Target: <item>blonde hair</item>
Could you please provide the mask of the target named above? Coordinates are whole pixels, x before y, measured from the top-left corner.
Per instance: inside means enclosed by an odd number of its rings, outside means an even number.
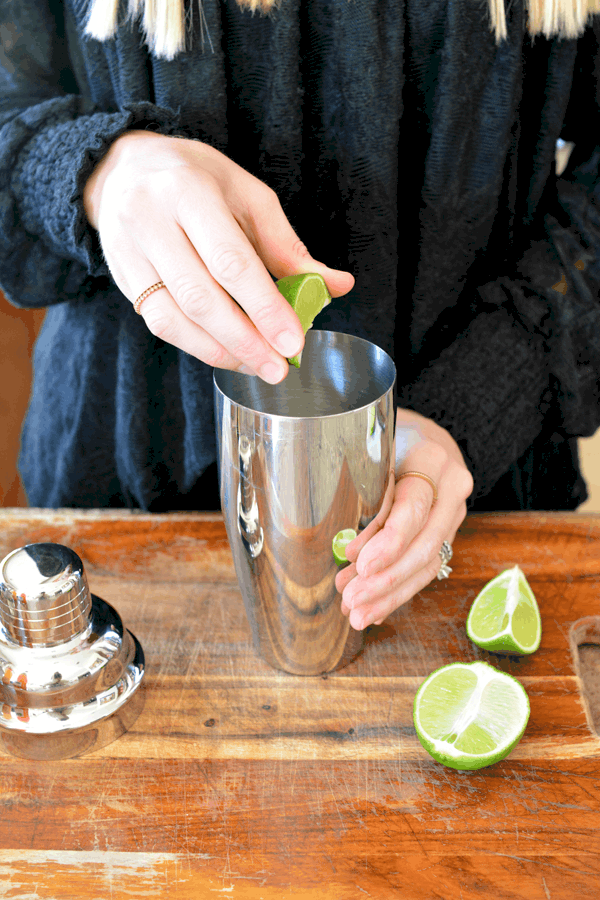
[[[127,0],[128,8],[125,21],[130,22],[141,17],[144,36],[151,52],[158,58],[172,59],[186,48],[186,37],[191,24],[186,18],[184,0]],[[533,37],[543,34],[547,38],[557,37],[568,39],[577,38],[583,34],[589,17],[600,12],[600,0],[523,0],[527,5],[529,34]],[[87,35],[102,42],[115,36],[118,26],[118,15],[120,0],[91,0],[91,8],[85,31]],[[491,23],[490,30],[495,32],[496,44],[507,37],[505,10],[505,0],[487,0]],[[236,0],[241,8],[266,13],[286,0]],[[206,25],[202,5],[202,0],[198,0],[202,36]],[[193,9],[190,3],[190,16]]]

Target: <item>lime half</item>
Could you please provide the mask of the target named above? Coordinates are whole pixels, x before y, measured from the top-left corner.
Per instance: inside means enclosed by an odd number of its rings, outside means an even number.
[[[337,564],[340,565],[348,563],[346,555],[346,547],[353,539],[357,537],[357,532],[352,529],[344,529],[336,534],[332,542],[332,548],[334,557]]]
[[[466,631],[470,640],[483,649],[497,653],[531,654],[539,648],[542,630],[540,611],[534,595],[520,567],[517,565],[499,574],[484,587],[473,603],[467,618]]]
[[[530,708],[528,697],[522,685],[513,677],[496,669],[482,660],[467,664],[456,663],[445,666],[433,672],[420,687],[414,701],[413,718],[418,738],[425,749],[436,761],[454,769],[473,770],[497,763],[512,751],[523,735],[529,718]]]
[[[276,282],[276,286],[297,314],[305,334],[312,327],[314,319],[323,308],[331,302],[331,295],[322,276],[318,274],[310,273],[284,277]],[[297,356],[288,358],[288,362],[296,367],[300,368],[302,350]]]

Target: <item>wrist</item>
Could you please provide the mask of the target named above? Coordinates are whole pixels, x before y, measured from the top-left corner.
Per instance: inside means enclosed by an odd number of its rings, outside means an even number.
[[[133,145],[137,145],[137,151],[140,144],[146,144],[148,140],[162,137],[154,132],[131,130],[118,137],[111,145],[106,153],[96,165],[86,182],[83,191],[83,205],[85,214],[89,223],[94,229],[98,230],[99,213],[103,189],[107,179],[121,158],[125,150],[129,150]]]

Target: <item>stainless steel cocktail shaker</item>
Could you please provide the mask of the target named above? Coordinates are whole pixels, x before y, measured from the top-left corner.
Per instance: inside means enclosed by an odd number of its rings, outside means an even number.
[[[226,370],[214,370],[214,384],[221,503],[236,570],[256,649],[273,667],[295,674],[316,675],[343,667],[362,649],[363,633],[354,631],[340,610],[341,598],[334,585],[338,569],[331,549],[335,533],[346,528],[363,529],[378,513],[393,474],[394,403],[393,394],[396,371],[392,359],[376,345],[351,335],[312,330],[307,333],[300,370],[292,367],[284,382],[271,386],[258,378]]]

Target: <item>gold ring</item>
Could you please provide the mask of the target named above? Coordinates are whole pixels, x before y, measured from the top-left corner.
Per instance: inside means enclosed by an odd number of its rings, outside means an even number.
[[[434,495],[433,502],[436,503],[438,496],[437,487],[435,483],[431,477],[423,473],[415,471],[411,471],[400,474],[396,479],[396,483],[400,480],[405,477],[412,476],[420,477],[428,482],[432,486]]]
[[[150,294],[159,289],[165,287],[164,281],[159,281],[148,288],[134,301],[133,306],[136,313],[141,315],[140,311],[140,307],[143,302]]]

